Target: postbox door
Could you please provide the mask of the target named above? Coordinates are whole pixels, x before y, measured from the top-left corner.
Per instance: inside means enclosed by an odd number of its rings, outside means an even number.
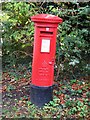
[[[56,38],[55,36],[56,32],[54,29],[54,32],[42,32],[39,37],[39,39],[38,37],[39,42],[37,46],[38,53],[37,58],[34,59],[36,59],[35,62],[36,64],[33,63],[34,67],[35,66],[32,72],[33,76],[32,80],[32,84],[39,86],[52,86],[53,84],[54,70],[55,54],[56,42]]]
[[[39,65],[40,63],[39,67],[40,65],[38,73],[40,84],[41,85],[49,86],[53,84],[54,69],[54,58],[55,58],[54,54],[55,48],[54,50],[55,47],[53,45],[53,41],[52,37],[48,37],[50,36],[46,37],[40,37],[41,44],[40,49],[40,61]]]

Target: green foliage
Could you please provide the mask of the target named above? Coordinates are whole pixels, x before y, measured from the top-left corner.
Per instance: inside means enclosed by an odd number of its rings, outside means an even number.
[[[2,88],[3,92],[2,96],[3,98],[3,111],[2,109],[3,115],[2,113],[3,119],[10,118],[18,119],[19,118],[23,119],[26,118],[34,118],[41,119],[43,120],[47,118],[50,119],[54,118],[58,119],[89,119],[89,115],[90,111],[89,109],[90,105],[89,98],[90,97],[89,90],[89,81],[85,80],[86,81],[82,80],[80,81],[76,79],[65,82],[67,81],[62,80],[58,86],[58,90],[56,89],[54,89],[53,94],[53,100],[46,104],[45,105],[42,109],[38,107],[31,103],[30,98],[30,84],[29,84],[31,77],[31,75],[29,67],[31,67],[31,63],[29,66],[19,64],[19,66],[15,67],[16,66],[7,67],[6,71],[3,72],[3,78],[2,82],[3,84]],[[14,79],[17,77],[15,76],[19,76],[18,81]],[[73,87],[78,86],[78,88],[77,90],[73,90],[76,89]],[[69,81],[73,81],[72,85],[71,82]],[[86,88],[84,89],[81,88]],[[28,67],[28,71],[27,69]]]
[[[83,102],[76,100],[78,101],[67,101],[65,105],[66,105],[66,107],[70,108],[67,113],[67,114],[72,115],[74,115],[78,113],[78,116],[82,118],[85,117],[88,112],[87,108],[88,110],[87,104],[86,106]]]
[[[82,94],[82,90],[80,89],[78,90],[77,91],[78,94]]]
[[[76,107],[74,107],[70,109],[69,114],[70,115],[74,115],[77,111]]]
[[[83,73],[83,71],[87,73],[89,72],[89,67],[86,68],[87,65],[88,67],[88,62],[87,62],[89,55],[90,52],[89,47],[89,35],[90,33],[88,25],[89,27],[90,25],[89,21],[90,15],[89,16],[90,10],[90,6],[89,8],[88,4],[83,7],[82,8],[82,4],[78,7],[80,8],[75,7],[77,6],[77,4],[69,3],[69,6],[67,2],[66,6],[64,4],[64,9],[59,11],[57,10],[59,16],[64,19],[64,20],[63,24],[59,26],[59,30],[60,35],[58,35],[57,42],[57,66],[60,66],[60,61],[63,67],[57,67],[60,68],[60,76],[63,71],[66,75],[66,72],[70,74],[75,78],[76,78],[76,74],[80,73],[79,72],[74,73],[74,71],[78,71],[79,68]],[[67,5],[68,9],[66,8]],[[85,17],[82,16],[84,15]],[[82,20],[83,18],[83,22]]]
[[[89,99],[90,97],[90,92],[87,92],[86,94]]]
[[[87,98],[90,98],[90,93],[86,92],[86,98],[81,99],[83,101],[77,100],[77,97],[82,97],[84,91],[87,91],[88,88],[84,87],[82,89],[74,90],[72,89],[71,85],[75,84],[77,81],[76,77],[77,77],[84,74],[84,75],[88,75],[90,70],[89,66],[89,56],[90,52],[89,37],[90,33],[89,29],[90,25],[90,6],[89,2],[81,3],[69,2],[63,3],[65,2],[57,2],[59,3],[53,2],[40,2],[36,3],[30,2],[3,2],[2,5],[2,12],[3,16],[1,17],[0,18],[2,23],[2,27],[4,31],[2,31],[3,45],[3,63],[6,69],[6,71],[10,71],[8,69],[10,66],[11,71],[10,73],[11,81],[16,81],[25,78],[29,80],[31,76],[31,63],[25,68],[22,68],[22,65],[18,64],[19,60],[21,64],[22,59],[24,59],[24,63],[25,62],[29,63],[28,62],[27,58],[25,61],[24,57],[29,56],[29,61],[30,63],[31,61],[30,57],[32,53],[33,42],[34,38],[34,23],[32,22],[31,21],[30,17],[34,15],[39,13],[40,15],[41,13],[52,14],[60,17],[63,19],[63,23],[58,27],[57,39],[56,56],[56,65],[55,70],[56,80],[60,78],[61,77],[65,79],[65,80],[69,77],[70,78],[71,76],[70,85],[66,85],[67,83],[66,81],[64,85],[60,86],[59,91],[55,93],[53,101],[50,101],[50,103],[46,104],[43,109],[39,109],[33,105],[30,101],[24,101],[23,98],[27,100],[27,96],[21,97],[19,101],[15,99],[15,104],[12,108],[11,112],[8,112],[10,111],[4,109],[3,111],[9,118],[12,117],[23,117],[28,116],[28,118],[57,118],[55,117],[60,118],[63,116],[68,117],[68,116],[77,115],[77,117],[82,118],[87,117],[88,111],[88,106],[90,106],[90,102]],[[14,86],[8,85],[7,90],[7,92],[10,92],[15,89]],[[61,96],[58,96],[62,94],[63,93],[65,97],[65,98],[62,97],[65,103],[61,105]],[[10,98],[14,97],[10,94],[6,95]],[[26,113],[21,113],[21,109],[20,109],[23,104],[22,110]],[[83,85],[82,81],[78,84]],[[15,70],[15,67],[19,69]],[[6,104],[9,106],[9,103]],[[28,111],[27,113],[25,112]]]
[[[65,107],[70,107],[74,106],[74,101],[68,100],[67,100],[65,104],[67,106]]]
[[[19,55],[26,54],[23,52],[19,52],[22,51],[26,48],[24,47],[32,46],[34,29],[34,26],[30,19],[31,16],[37,13],[35,11],[34,9],[35,7],[34,3],[30,3],[29,5],[29,3],[21,2],[15,2],[13,3],[3,3],[2,5],[3,15],[4,13],[7,17],[6,18],[2,18],[2,20],[4,32],[2,35],[3,39],[4,37],[3,46],[3,57],[5,58],[2,58],[7,60],[8,63],[8,61],[12,62],[11,57],[13,60],[13,65],[16,62],[15,59],[18,58]],[[9,60],[6,58],[10,58]]]
[[[57,43],[56,54],[56,72],[55,74],[57,79],[66,75],[66,73],[73,78],[75,78],[81,74],[89,74],[89,62],[88,60],[90,52],[89,45],[89,38],[90,30],[89,32],[90,21],[89,23],[90,17],[90,7],[88,2],[83,3],[69,2],[64,3],[62,2],[55,3],[55,2],[34,3],[30,2],[8,2],[4,3],[3,1],[2,5],[3,15],[2,19],[2,23],[4,31],[2,34],[3,40],[3,59],[4,63],[8,63],[13,65],[16,64],[17,59],[22,58],[32,53],[32,49],[34,37],[34,24],[35,23],[31,22],[30,17],[36,14],[40,13],[53,14],[58,16],[62,18],[63,19],[63,23],[58,27]]]
[[[8,90],[9,92],[15,88],[11,85],[10,84],[7,88],[7,92]]]
[[[76,83],[76,79],[72,79],[74,80],[70,80],[70,82],[71,84]]]

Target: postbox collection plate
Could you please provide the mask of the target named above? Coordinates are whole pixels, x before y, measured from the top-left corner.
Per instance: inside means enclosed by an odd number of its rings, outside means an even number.
[[[45,52],[49,53],[50,51],[50,39],[42,39],[41,44],[41,52]]]

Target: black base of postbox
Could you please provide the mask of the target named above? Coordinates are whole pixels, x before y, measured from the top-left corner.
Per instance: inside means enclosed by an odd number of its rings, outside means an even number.
[[[42,108],[45,104],[46,103],[50,102],[53,98],[53,86],[47,87],[42,87],[31,85],[30,88],[30,98],[31,102],[40,108]]]

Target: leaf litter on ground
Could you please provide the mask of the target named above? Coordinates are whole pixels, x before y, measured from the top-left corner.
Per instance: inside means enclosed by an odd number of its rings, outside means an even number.
[[[4,72],[3,70],[2,79],[2,89],[3,107],[3,112],[2,116],[6,118],[24,117],[31,118],[37,117],[40,118],[55,118],[59,117],[63,119],[66,118],[79,118],[83,117],[88,120],[88,119],[90,116],[89,112],[90,112],[89,107],[90,109],[90,93],[89,95],[90,90],[90,86],[89,77],[85,79],[85,77],[78,80],[74,79],[75,80],[68,80],[68,82],[61,80],[56,81],[55,83],[58,84],[56,88],[53,91],[53,101],[51,101],[42,108],[44,109],[40,109],[34,105],[30,102],[30,91],[31,75],[31,71],[28,71],[25,66],[20,65],[22,66],[18,68],[17,67],[11,68]]]

